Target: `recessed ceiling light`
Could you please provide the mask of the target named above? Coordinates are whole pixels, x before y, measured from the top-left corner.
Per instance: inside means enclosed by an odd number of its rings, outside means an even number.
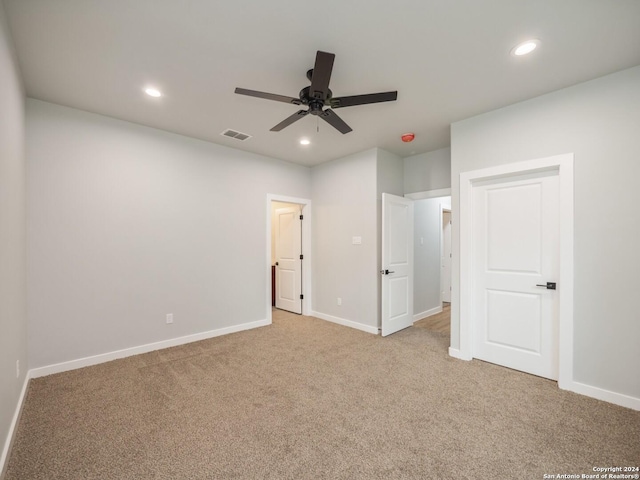
[[[525,55],[530,53],[538,47],[540,41],[536,39],[532,39],[521,43],[516,46],[511,50],[511,54],[515,56],[520,56]]]
[[[310,140],[306,139],[301,139],[300,142],[301,145],[308,145],[310,144]]]
[[[154,97],[158,97],[162,96],[162,94],[159,90],[149,87],[151,88],[147,88],[144,90],[147,95]]]

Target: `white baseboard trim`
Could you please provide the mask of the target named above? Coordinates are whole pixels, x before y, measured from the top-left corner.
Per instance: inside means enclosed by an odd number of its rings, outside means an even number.
[[[247,330],[269,325],[273,322],[265,319],[199,333],[175,338],[97,355],[59,363],[47,366],[36,368],[30,370],[30,378],[35,378],[77,369],[131,356],[180,345]]]
[[[327,321],[359,330],[376,335],[380,332],[378,328],[356,322],[338,317],[333,316],[314,311],[312,311],[311,316]]]
[[[417,321],[425,318],[442,312],[443,310],[442,306],[441,305],[433,308],[420,313],[416,314],[413,315],[413,321],[415,322]]]
[[[19,421],[26,394],[27,389],[30,378],[30,371],[27,371],[22,388],[11,423],[10,424],[8,433],[0,457],[0,478],[4,478],[6,464],[14,438],[18,422]]]
[[[638,411],[640,411],[640,398],[633,397],[628,395],[615,392],[596,387],[578,382],[573,381],[564,386],[563,384],[562,388],[573,392],[607,402]]]
[[[473,358],[465,356],[464,356],[460,350],[458,349],[454,349],[453,347],[449,347],[448,351],[449,355],[450,356],[459,359],[467,361],[469,361]]]

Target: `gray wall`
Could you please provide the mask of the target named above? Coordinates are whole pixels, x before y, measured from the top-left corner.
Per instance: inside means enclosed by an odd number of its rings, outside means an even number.
[[[404,193],[411,193],[450,188],[451,186],[451,148],[446,148],[409,157],[404,159]]]
[[[27,101],[29,318],[30,364],[32,368],[259,320],[266,319],[266,232],[266,197],[268,193],[310,198],[310,170],[304,167],[146,127],[35,100]],[[165,324],[166,313],[174,313],[174,324]]]
[[[573,152],[575,156],[575,220],[574,255],[575,269],[574,314],[574,380],[595,387],[640,398],[640,315],[637,302],[640,266],[640,215],[638,211],[640,200],[640,67],[636,67],[456,123],[452,125],[453,214],[453,276],[452,347],[459,347],[459,313],[456,307],[459,296],[459,229],[455,217],[459,207],[459,173],[479,168]]]
[[[0,457],[8,445],[8,433],[28,367],[27,362],[26,287],[25,272],[25,172],[24,149],[24,93],[2,2],[0,2]],[[20,360],[21,370],[20,377],[16,378],[16,360]],[[0,461],[0,470],[4,467]]]
[[[378,327],[377,310],[377,227],[376,202],[377,148],[312,167],[313,235],[312,245],[313,253],[313,311],[374,327]],[[362,236],[362,245],[352,245],[352,236]],[[342,306],[337,305],[337,297],[342,297]]]
[[[442,306],[440,299],[441,286],[440,282],[441,276],[441,243],[442,225],[440,215],[440,205],[450,207],[452,199],[448,196],[414,201],[414,315],[423,314],[428,311]]]

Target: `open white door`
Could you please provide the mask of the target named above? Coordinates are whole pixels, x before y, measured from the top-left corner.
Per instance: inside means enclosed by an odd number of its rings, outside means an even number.
[[[413,325],[413,233],[414,209],[413,200],[389,194],[382,193],[382,256],[381,273],[382,277],[381,300],[381,331],[383,337]]]
[[[473,299],[474,357],[511,368],[551,379],[558,379],[558,294],[556,287],[559,271],[559,183],[558,170],[506,177],[480,183],[473,187],[473,222],[474,294]]]
[[[302,252],[301,243],[301,229],[300,206],[281,208],[276,210],[276,231],[275,235],[276,245],[276,308],[300,314],[302,313],[301,285],[301,275],[302,261],[300,257]]]

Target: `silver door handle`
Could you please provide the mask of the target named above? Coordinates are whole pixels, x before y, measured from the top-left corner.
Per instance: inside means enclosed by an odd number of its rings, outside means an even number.
[[[392,273],[396,273],[394,271],[386,270],[382,270],[379,272],[383,275],[387,275]]]

